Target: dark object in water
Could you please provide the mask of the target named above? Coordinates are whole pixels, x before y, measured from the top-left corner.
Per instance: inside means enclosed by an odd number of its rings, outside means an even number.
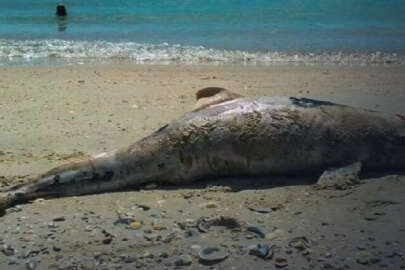
[[[58,4],[56,8],[56,15],[59,16],[67,16],[67,12],[66,8],[64,4]]]

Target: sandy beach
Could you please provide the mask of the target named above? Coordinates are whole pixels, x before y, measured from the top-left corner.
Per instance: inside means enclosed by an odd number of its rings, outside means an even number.
[[[403,206],[405,191],[405,176],[396,174],[386,174],[364,178],[364,183],[349,190],[316,190],[310,185],[281,187],[263,185],[267,178],[263,178],[259,186],[253,185],[249,179],[233,179],[233,184],[220,180],[201,183],[196,187],[164,188],[153,190],[128,191],[116,193],[37,201],[31,204],[22,205],[0,218],[0,243],[3,250],[0,254],[0,269],[135,269],[170,269],[181,267],[188,269],[273,269],[288,263],[287,269],[405,269],[404,245],[405,235],[405,210]],[[190,110],[194,104],[196,91],[204,87],[219,86],[247,96],[274,95],[308,97],[380,111],[405,114],[405,67],[391,65],[385,66],[282,66],[136,65],[115,63],[110,65],[42,66],[0,67],[0,188],[21,184],[58,165],[129,145]],[[254,225],[264,232],[264,239],[258,233],[220,227],[204,233],[192,226],[181,226],[204,217],[216,218],[220,216],[235,218],[242,224]],[[208,245],[219,245],[229,256],[225,259],[210,266],[198,260],[197,251]],[[276,245],[273,258],[265,260],[249,254],[248,246],[259,242]],[[142,228],[134,229],[131,224],[117,224],[117,210],[142,223]],[[308,248],[291,247],[291,239],[304,236],[310,243]],[[5,246],[14,250],[8,255]],[[254,211],[252,205],[265,211]]]

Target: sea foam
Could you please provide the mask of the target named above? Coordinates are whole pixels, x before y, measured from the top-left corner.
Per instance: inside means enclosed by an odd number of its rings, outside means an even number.
[[[232,64],[255,65],[292,64],[318,64],[357,65],[390,64],[405,65],[405,54],[376,52],[370,53],[324,52],[311,53],[295,52],[279,52],[275,51],[261,52],[252,52],[237,50],[224,50],[208,48],[201,46],[190,46],[164,43],[156,44],[129,42],[85,41],[63,40],[54,39],[50,40],[16,40],[0,39],[0,65],[19,64],[26,64],[57,63],[64,64],[96,62],[104,62],[117,59],[124,60],[140,64],[170,64],[174,63],[189,64]]]

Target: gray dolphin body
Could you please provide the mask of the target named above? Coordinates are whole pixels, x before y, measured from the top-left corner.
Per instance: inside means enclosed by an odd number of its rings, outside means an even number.
[[[18,203],[42,197],[52,197],[106,192],[152,182],[182,183],[208,177],[241,175],[321,173],[325,169],[360,161],[364,169],[405,169],[405,121],[402,115],[391,115],[349,107],[328,102],[295,97],[242,97],[220,88],[207,88],[199,91],[197,95],[199,107],[195,110],[174,121],[125,149],[99,155],[87,161],[64,165],[51,170],[31,183],[0,194],[0,211]]]

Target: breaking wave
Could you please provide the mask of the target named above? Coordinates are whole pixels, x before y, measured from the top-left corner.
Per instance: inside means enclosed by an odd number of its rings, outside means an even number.
[[[235,50],[224,50],[207,48],[200,46],[189,46],[174,44],[146,44],[131,42],[86,41],[50,40],[16,40],[0,39],[0,65],[21,64],[62,63],[86,63],[96,61],[107,61],[119,59],[141,64],[169,64],[173,63],[196,64],[235,64],[258,65],[287,64],[342,64],[355,65],[392,64],[405,65],[405,54],[387,53],[382,52],[364,53],[331,52],[317,53],[303,53],[270,51],[266,52],[251,52]]]

